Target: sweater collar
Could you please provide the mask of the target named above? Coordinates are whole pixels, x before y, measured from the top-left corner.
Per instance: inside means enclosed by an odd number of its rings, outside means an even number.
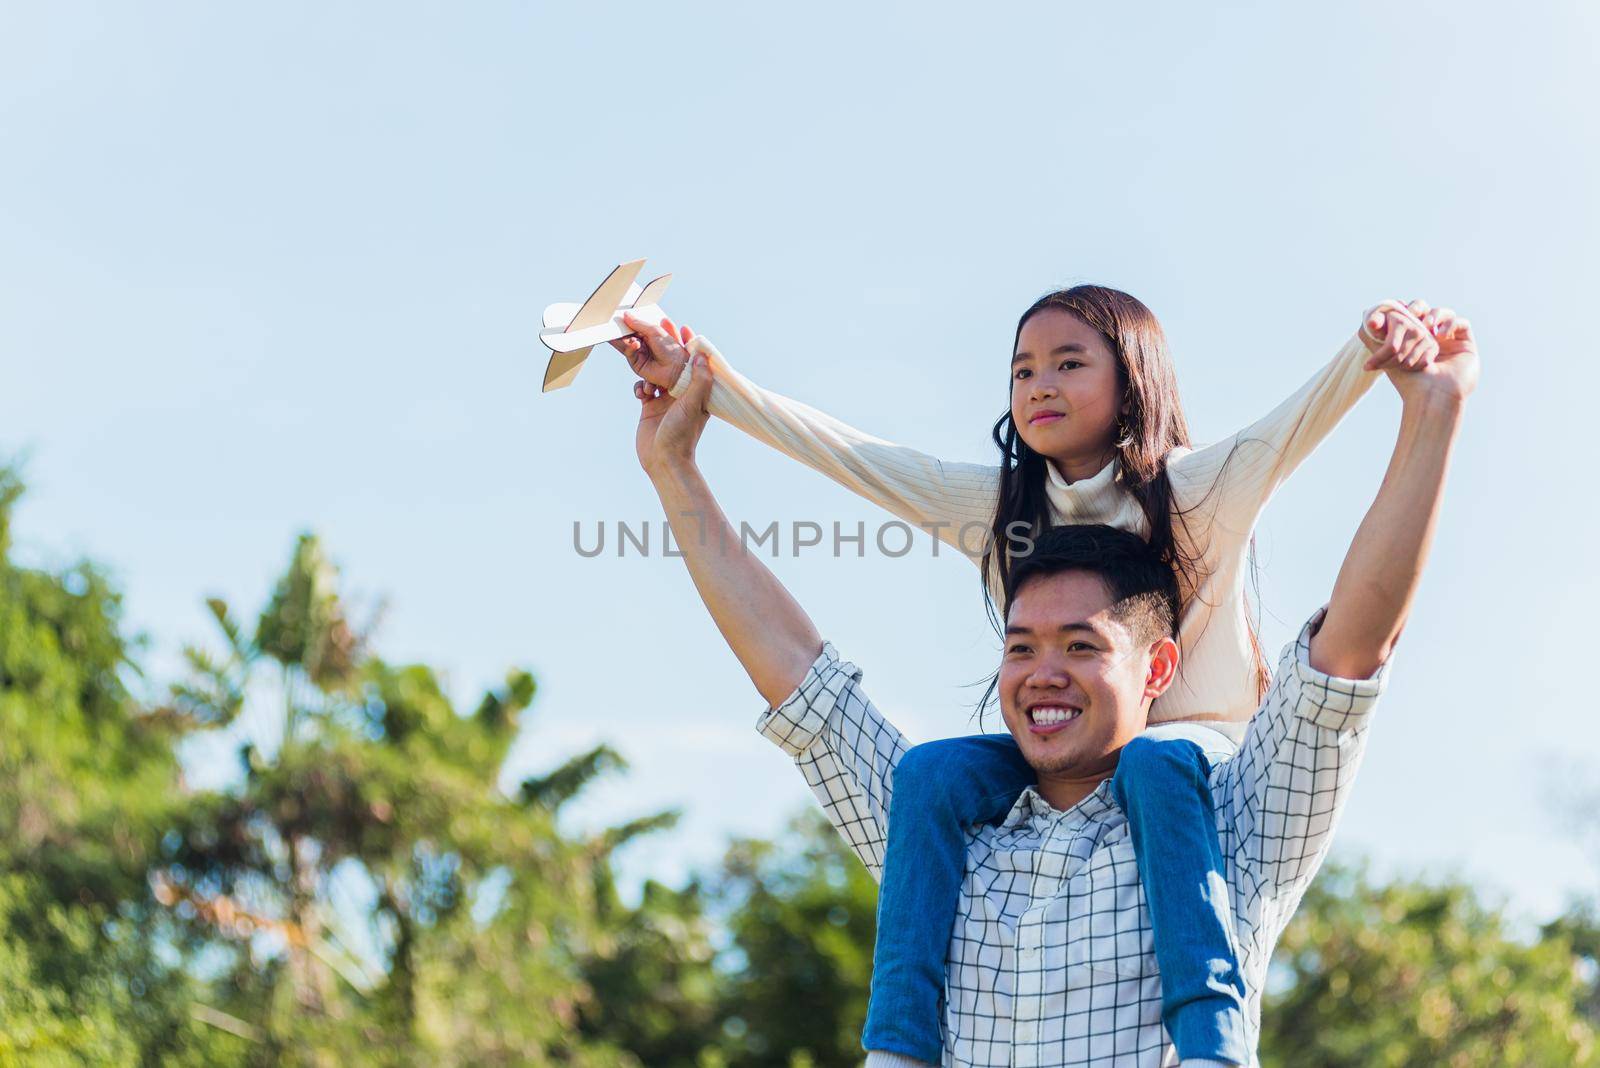
[[[1070,483],[1059,471],[1054,460],[1046,459],[1046,466],[1048,478],[1051,485],[1058,490],[1070,492],[1091,493],[1110,485],[1114,481],[1118,467],[1118,460],[1114,457],[1092,476]]]
[[[1116,526],[1125,526],[1123,512],[1127,504],[1120,474],[1120,462],[1114,458],[1093,475],[1073,482],[1068,482],[1057,469],[1054,462],[1047,459],[1045,465],[1047,474],[1045,493],[1059,520],[1076,523],[1103,523]]]

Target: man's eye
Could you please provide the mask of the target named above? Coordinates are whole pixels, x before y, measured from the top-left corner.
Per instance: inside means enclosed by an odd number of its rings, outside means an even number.
[[[1094,647],[1086,642],[1078,641],[1069,644],[1068,649],[1069,652],[1089,651],[1094,651]]]

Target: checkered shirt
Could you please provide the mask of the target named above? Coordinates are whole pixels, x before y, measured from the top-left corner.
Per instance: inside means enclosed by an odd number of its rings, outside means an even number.
[[[947,954],[942,1009],[944,1065],[1038,1068],[1057,1066],[1170,1066],[1179,1062],[1161,1020],[1161,988],[1146,905],[1126,820],[1106,782],[1067,811],[1053,809],[1029,786],[1001,824],[970,827],[958,912]],[[1261,994],[1270,953],[1325,854],[1363,753],[1370,715],[1384,687],[1389,664],[1365,680],[1342,679],[1319,672],[1309,664],[1309,644],[1325,608],[1285,648],[1269,690],[1236,756],[1213,766],[1210,782],[1237,931],[1251,1049],[1258,1042]],[[826,642],[799,687],[757,722],[760,731],[792,756],[832,823],[877,880],[881,874],[896,766],[909,743],[875,708],[861,687],[862,672]]]

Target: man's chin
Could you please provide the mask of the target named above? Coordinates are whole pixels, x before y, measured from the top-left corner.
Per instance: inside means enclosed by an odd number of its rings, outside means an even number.
[[[1024,758],[1038,775],[1071,775],[1085,763],[1075,753],[1029,754],[1024,750]]]
[[[1082,763],[1083,757],[1081,746],[1071,743],[1057,735],[1035,736],[1024,727],[1021,737],[1017,737],[1017,731],[1012,734],[1025,760],[1036,772],[1053,774],[1068,771]]]

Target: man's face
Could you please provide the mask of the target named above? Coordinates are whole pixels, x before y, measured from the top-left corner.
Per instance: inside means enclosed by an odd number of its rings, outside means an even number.
[[[1003,719],[1029,764],[1040,774],[1042,784],[1047,777],[1075,780],[1102,778],[1114,769],[1122,746],[1145,729],[1149,702],[1167,686],[1177,666],[1177,650],[1169,638],[1145,644],[1110,613],[1112,598],[1100,577],[1083,571],[1067,571],[1031,579],[1014,595],[1007,619],[1005,649],[999,676],[999,690]]]

